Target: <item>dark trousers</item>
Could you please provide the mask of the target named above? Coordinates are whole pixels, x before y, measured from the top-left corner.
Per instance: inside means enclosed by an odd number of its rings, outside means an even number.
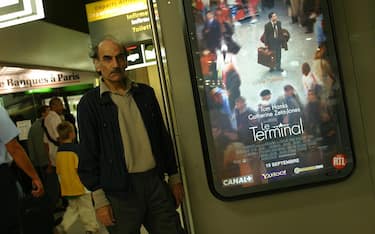
[[[114,217],[116,221],[116,225],[107,228],[111,234],[139,234],[142,223],[150,234],[183,234],[184,232],[181,225],[178,213],[176,212],[174,199],[170,190],[166,182],[162,180],[155,170],[152,170],[147,172],[130,174],[131,188],[123,197],[107,196],[112,206]]]
[[[1,189],[0,196],[0,205],[1,209],[0,216],[0,227],[1,233],[14,234],[20,234],[19,202],[18,191],[16,184],[16,180],[14,174],[14,173],[8,165],[2,164],[0,167],[0,185]]]
[[[48,166],[46,165],[44,166],[34,166],[35,170],[36,170],[38,175],[42,182],[44,186],[46,186],[47,176],[47,168]]]
[[[60,186],[56,172],[56,168],[54,166],[53,169],[52,173],[46,174],[45,189],[46,194],[49,198],[50,202],[50,210],[53,211],[55,210],[58,202],[61,196],[60,195]]]

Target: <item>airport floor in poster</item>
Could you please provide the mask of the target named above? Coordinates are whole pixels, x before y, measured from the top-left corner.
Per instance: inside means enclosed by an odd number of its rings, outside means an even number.
[[[219,196],[226,198],[314,182],[324,181],[344,177],[349,174],[353,166],[353,158],[340,79],[329,19],[327,5],[314,0],[296,1],[275,0],[271,1],[219,1],[215,3],[196,0],[193,4],[192,18],[194,22],[192,27],[196,35],[196,50],[200,56],[195,60],[196,68],[197,85],[205,101],[203,106],[204,122],[211,131],[206,134],[213,142],[209,151],[209,168],[214,187]],[[264,56],[270,56],[271,63],[260,63],[259,47],[266,51]]]

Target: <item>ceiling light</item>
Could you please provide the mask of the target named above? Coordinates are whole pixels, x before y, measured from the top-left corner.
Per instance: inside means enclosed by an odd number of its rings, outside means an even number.
[[[2,0],[0,3],[0,7],[3,7],[17,4],[18,2],[19,4],[19,0]]]
[[[14,11],[10,13],[0,15],[0,28],[8,27],[11,26],[28,22],[44,18],[44,11],[43,4],[42,0],[23,0],[22,3],[19,1],[15,1],[19,3],[13,4],[19,7],[20,5],[22,9],[17,11]],[[8,2],[12,2],[13,1],[9,0]]]

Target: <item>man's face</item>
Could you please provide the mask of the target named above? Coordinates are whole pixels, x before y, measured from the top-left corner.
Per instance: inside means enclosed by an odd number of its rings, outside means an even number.
[[[215,103],[220,104],[224,103],[223,102],[223,97],[221,93],[220,92],[216,92],[213,97],[215,102]]]
[[[98,58],[94,60],[96,71],[101,73],[103,79],[109,81],[117,82],[125,78],[125,69],[127,65],[126,57],[120,45],[113,41],[109,40],[104,40],[99,44],[98,49]]]
[[[219,23],[223,23],[224,21],[223,15],[221,10],[217,10],[216,13],[216,19]]]
[[[271,20],[272,22],[276,22],[278,18],[277,19],[277,14],[275,13],[273,14],[272,15]]]
[[[271,98],[271,94],[263,96],[262,95],[262,100],[269,101]]]
[[[238,110],[243,110],[245,107],[245,102],[241,100],[238,100],[235,105]]]
[[[214,17],[213,13],[211,12],[209,12],[206,14],[207,20],[212,20]]]
[[[307,98],[309,102],[313,102],[317,100],[317,98],[314,92],[315,91],[310,90],[309,89]]]
[[[51,107],[51,109],[55,111],[56,113],[61,114],[62,114],[64,110],[64,106],[61,100],[57,100]]]
[[[294,93],[294,89],[292,88],[287,88],[285,91],[285,95],[288,96],[292,96]]]

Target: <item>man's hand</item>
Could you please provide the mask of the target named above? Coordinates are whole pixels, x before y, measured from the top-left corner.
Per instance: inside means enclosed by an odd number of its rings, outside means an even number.
[[[33,186],[32,192],[31,192],[34,197],[39,197],[43,195],[44,194],[44,190],[43,185],[39,178],[37,179],[33,179],[32,182],[32,188]]]
[[[176,208],[178,208],[182,202],[184,197],[184,189],[182,183],[177,183],[175,184],[174,184],[170,186],[171,188],[172,193],[175,199],[176,204]]]
[[[101,207],[97,209],[96,210],[96,214],[97,218],[102,224],[106,226],[110,226],[114,225],[116,221],[115,220],[113,216],[112,209],[113,208],[109,205]]]

